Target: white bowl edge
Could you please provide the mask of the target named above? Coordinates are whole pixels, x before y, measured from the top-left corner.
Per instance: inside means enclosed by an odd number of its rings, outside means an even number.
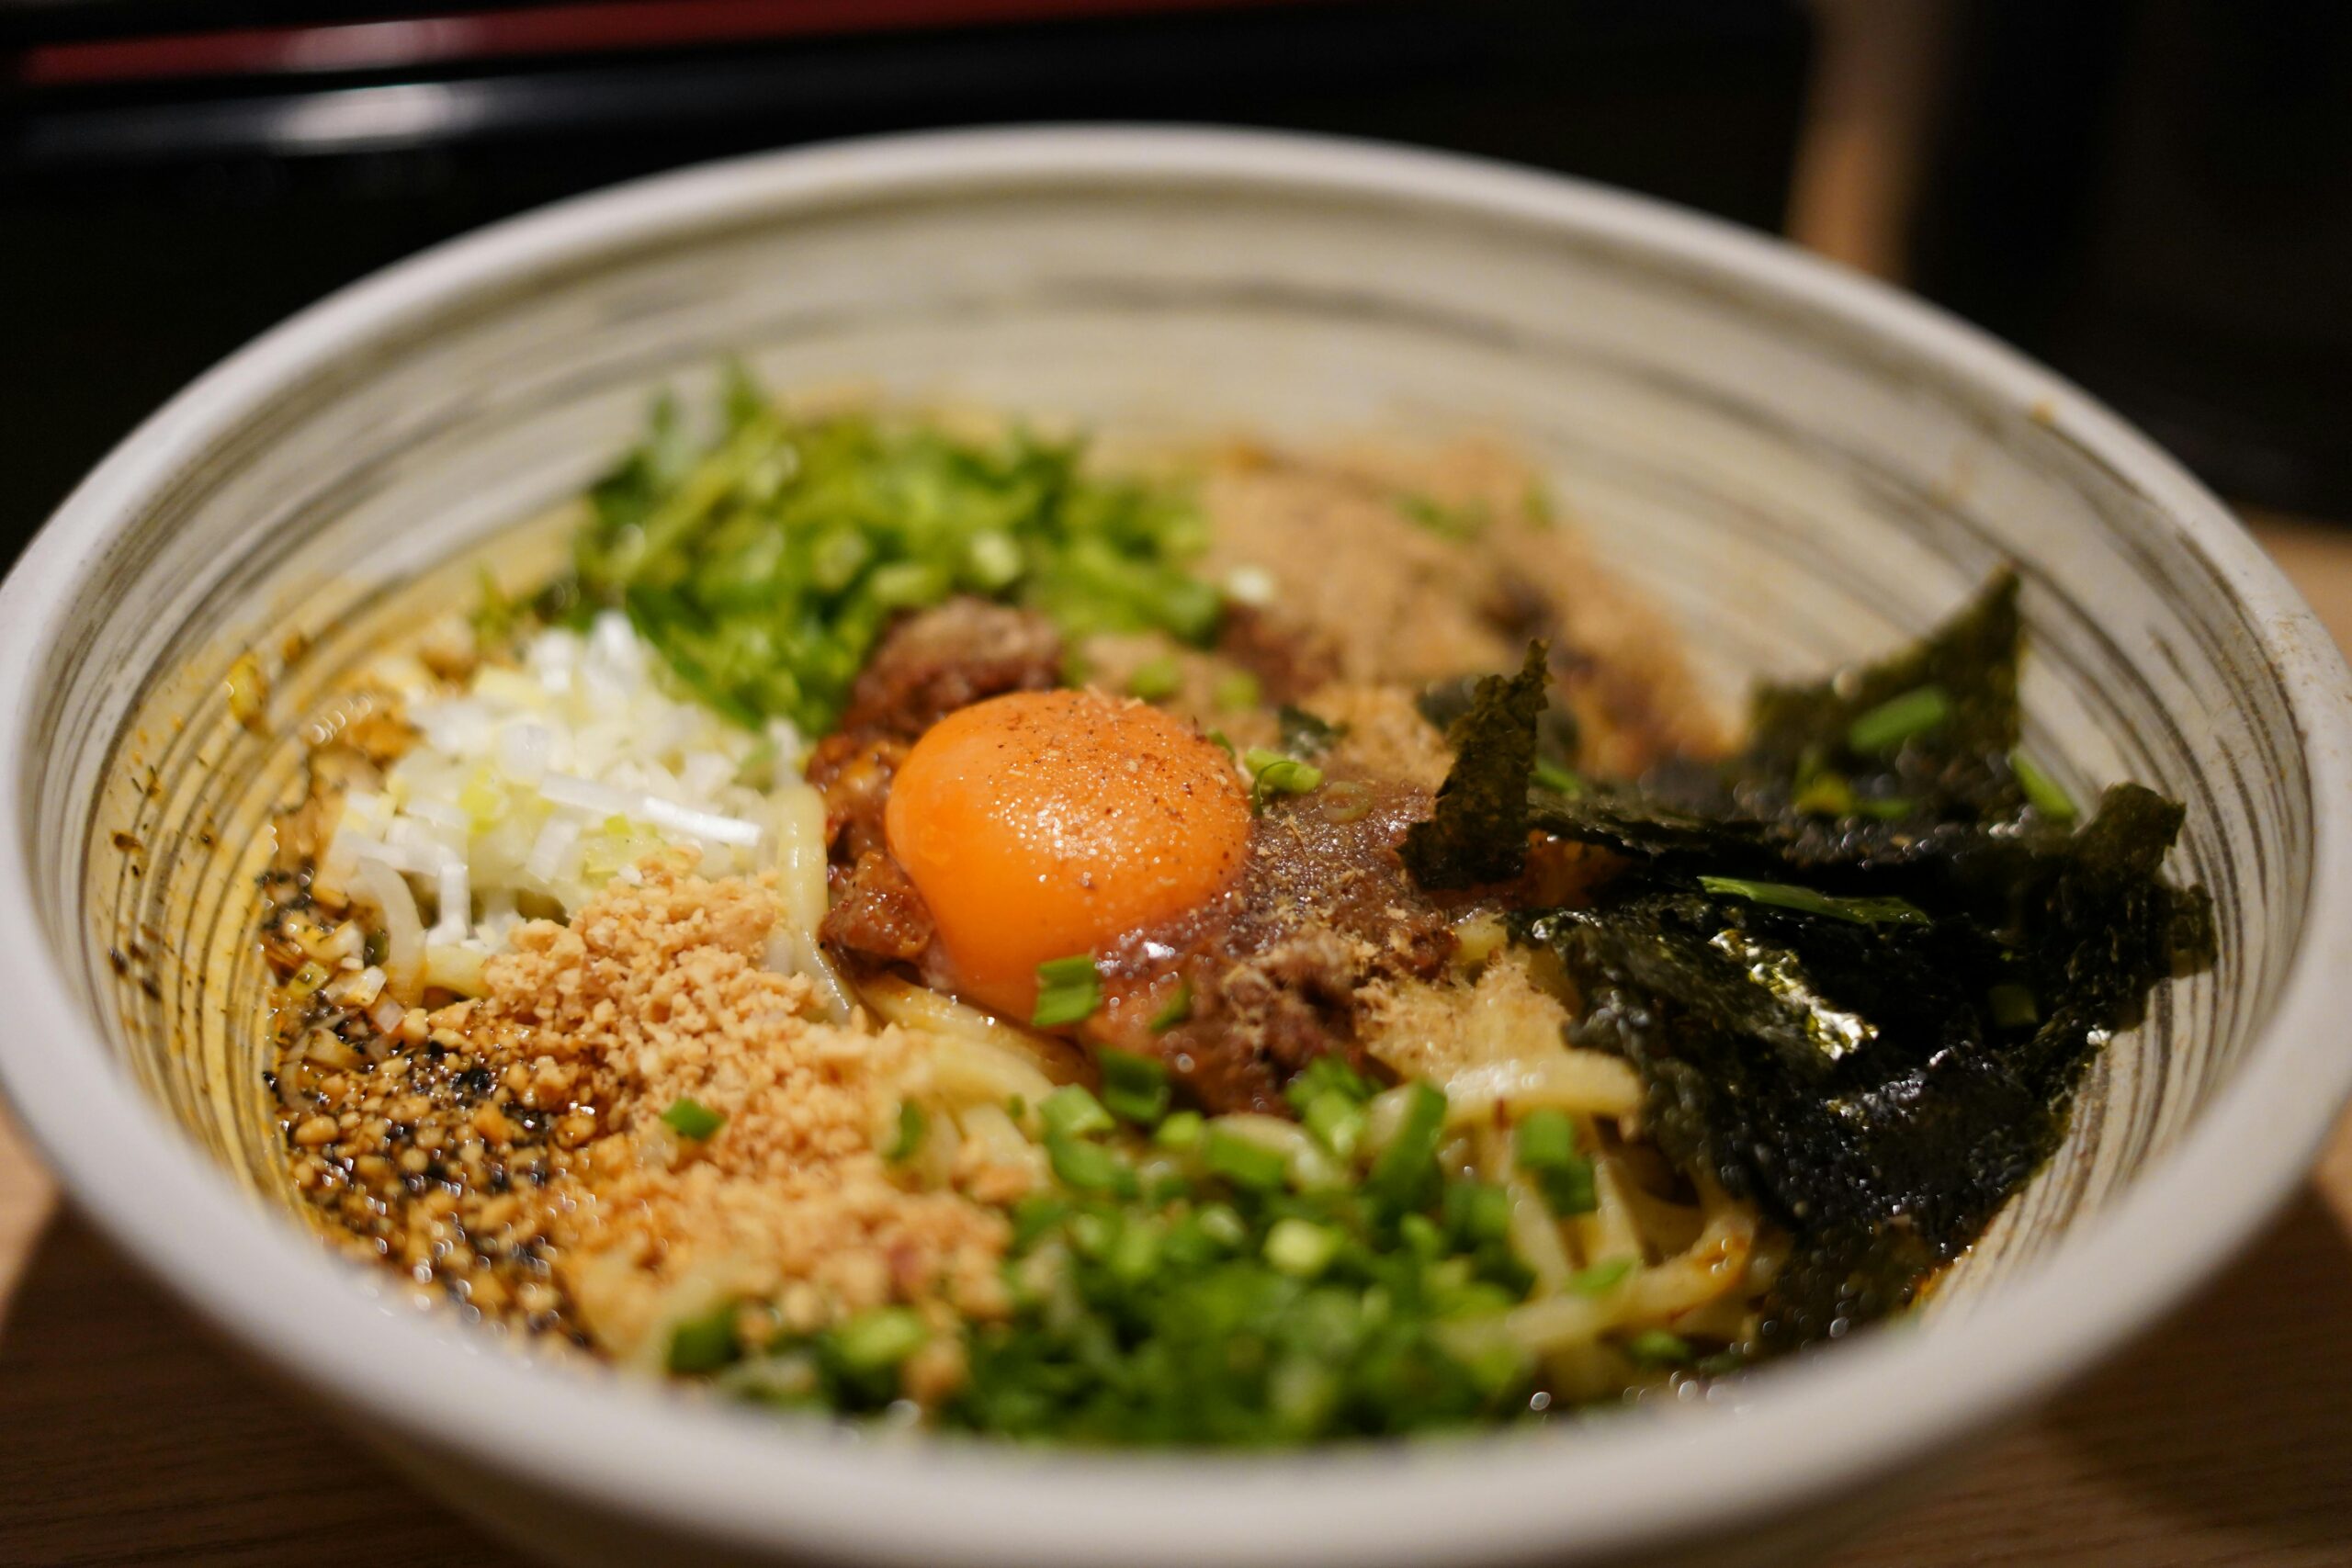
[[[126,440],[66,502],[0,589],[0,819],[17,820],[33,668],[82,570],[128,504],[295,372],[446,295],[729,209],[756,210],[849,187],[947,188],[967,180],[1074,173],[1347,187],[1600,229],[1856,322],[1938,361],[2009,407],[2045,409],[2052,423],[2172,516],[2264,629],[2308,750],[2314,858],[2303,939],[2267,1032],[2273,1042],[2113,1208],[2094,1217],[2037,1272],[1928,1335],[1880,1334],[1805,1365],[1759,1376],[1719,1416],[1595,1423],[1573,1435],[1268,1458],[1042,1455],[968,1446],[865,1443],[702,1408],[647,1389],[536,1371],[490,1338],[415,1311],[239,1196],[100,1049],[52,969],[19,834],[0,836],[0,973],[14,1004],[0,1051],[0,1083],[83,1208],[105,1233],[247,1348],[420,1441],[694,1536],[876,1562],[1080,1562],[1114,1554],[1140,1565],[1350,1559],[1364,1565],[1597,1552],[1694,1536],[1860,1485],[2012,1415],[2139,1330],[2225,1263],[2291,1192],[2352,1086],[2352,1054],[2334,1049],[2352,982],[2352,739],[2344,663],[2308,610],[2226,511],[2174,464],[2082,392],[1929,308],[1728,226],[1566,180],[1437,154],[1247,132],[1073,128],[924,134],[772,154],[665,175],[559,205],[424,254],[313,306],[205,375]]]

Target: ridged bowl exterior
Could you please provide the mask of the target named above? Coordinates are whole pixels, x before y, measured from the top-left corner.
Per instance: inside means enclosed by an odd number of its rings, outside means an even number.
[[[509,226],[364,285],[246,351],[137,434],[66,507],[0,597],[7,694],[0,936],[39,997],[17,1027],[0,1020],[0,1073],[80,1198],[134,1253],[471,1506],[544,1551],[578,1561],[650,1561],[671,1530],[765,1562],[790,1556],[988,1562],[1080,1560],[1083,1517],[1148,1522],[1135,1561],[1755,1561],[1847,1521],[1857,1495],[2017,1408],[2193,1283],[2282,1195],[2346,1086],[2345,1053],[2307,1027],[2341,1008],[2345,766],[2342,665],[2221,508],[2077,392],[1895,298],[1715,226],[1565,183],[1416,154],[1276,138],[1080,130],[911,139],[693,171]],[[2025,576],[2028,746],[2078,795],[2133,778],[2188,804],[2172,874],[2213,891],[2222,960],[2167,989],[2089,1076],[2063,1152],[1953,1274],[1923,1326],[1753,1379],[1699,1409],[1643,1412],[1531,1439],[1288,1461],[1079,1460],[845,1442],[520,1364],[320,1257],[273,1195],[277,1147],[262,1082],[251,901],[271,809],[294,788],[306,716],[371,647],[471,591],[461,555],[548,513],[628,446],[656,388],[696,400],[731,355],[775,387],[1023,411],[1148,443],[1246,430],[1294,441],[1498,434],[1528,457],[1623,581],[1668,612],[1726,712],[1753,678],[1813,672],[1921,630],[2006,561]],[[424,1391],[487,1381],[562,1427],[563,1459],[500,1457],[514,1428],[423,1418]],[[66,1113],[61,1061],[141,1139],[136,1162],[108,1157]],[[2227,1146],[2232,1097],[2299,1106],[2258,1159]],[[268,724],[251,731],[228,714],[225,673],[249,651],[272,675]],[[2201,1163],[2222,1200],[2166,1228],[2152,1190]],[[294,1347],[275,1325],[295,1276],[318,1338]],[[721,1473],[799,1478],[750,1497],[702,1498]],[[1284,1495],[1337,1505],[1345,1518],[1284,1525]],[[1977,1384],[1932,1358],[1994,1358]],[[2093,1235],[2141,1274],[2083,1261]],[[2030,1302],[2079,1316],[2033,1335]],[[1842,1429],[1804,1441],[1801,1403]]]

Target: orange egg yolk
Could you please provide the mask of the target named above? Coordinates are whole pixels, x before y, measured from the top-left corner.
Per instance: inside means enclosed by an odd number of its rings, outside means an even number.
[[[1023,1021],[1035,1010],[1039,964],[1077,954],[1102,953],[1120,939],[1193,909],[1231,886],[1243,863],[1251,821],[1248,800],[1227,754],[1188,724],[1148,705],[1083,691],[1007,694],[956,711],[925,732],[896,771],[884,821],[888,847],[927,903],[958,988],[967,998]]]

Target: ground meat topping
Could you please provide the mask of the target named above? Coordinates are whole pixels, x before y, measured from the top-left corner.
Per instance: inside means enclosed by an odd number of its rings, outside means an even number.
[[[1395,852],[1406,828],[1430,810],[1428,791],[1396,782],[1352,781],[1363,791],[1340,810],[1332,797],[1312,795],[1271,804],[1260,820],[1241,885],[1225,903],[1195,919],[1185,931],[1146,932],[1104,962],[1107,998],[1102,1028],[1116,1043],[1159,1054],[1206,1110],[1282,1112],[1281,1086],[1314,1057],[1336,1051],[1362,1066],[1356,1026],[1359,992],[1374,978],[1428,978],[1442,971],[1454,945],[1451,913],[1412,886]],[[1173,973],[1191,987],[1191,1018],[1161,1031],[1148,1028]]]

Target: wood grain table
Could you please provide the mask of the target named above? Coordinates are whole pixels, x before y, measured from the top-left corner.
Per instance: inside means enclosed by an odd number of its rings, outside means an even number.
[[[289,1393],[234,1356],[64,1209],[20,1138],[0,1122],[0,1565],[233,1564],[510,1565],[516,1560],[407,1485]],[[1965,1563],[2188,1565],[2303,1568],[2352,1563],[2352,1120],[2282,1220],[2207,1294],[1999,1445],[1953,1467],[1938,1492],[1834,1559],[1834,1568],[1945,1568]],[[2257,530],[2341,639],[2352,646],[2352,533],[2267,520]]]

